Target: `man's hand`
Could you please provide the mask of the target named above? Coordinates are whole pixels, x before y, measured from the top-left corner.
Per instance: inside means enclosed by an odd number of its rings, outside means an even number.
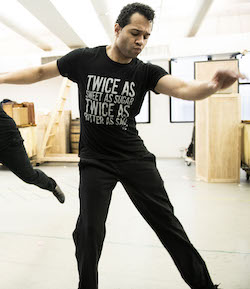
[[[226,88],[230,87],[233,83],[239,79],[239,78],[243,79],[247,78],[243,74],[230,70],[218,70],[214,75],[211,81],[211,86],[216,90],[226,89]]]

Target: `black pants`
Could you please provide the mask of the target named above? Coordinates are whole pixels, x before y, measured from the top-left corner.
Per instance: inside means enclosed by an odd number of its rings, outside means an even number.
[[[9,147],[5,149],[0,151],[0,162],[8,168],[17,176],[25,182],[31,184],[33,184],[43,189],[53,192],[56,186],[56,182],[53,179],[49,177],[39,169],[34,169],[32,166],[28,157],[22,141],[20,138],[13,138],[12,142],[10,142]]]
[[[112,191],[119,180],[124,187],[130,198],[138,210],[155,232],[166,249],[167,249],[186,283],[193,289],[212,289],[214,287],[204,261],[190,242],[182,226],[173,213],[173,208],[165,191],[163,182],[155,165],[155,157],[151,154],[145,158],[119,162],[115,162],[92,160],[82,160],[80,163],[80,213],[73,236],[76,247],[76,256],[78,264],[79,278],[79,289],[98,289],[98,262],[100,257],[105,236],[105,223],[107,216],[111,198]]]

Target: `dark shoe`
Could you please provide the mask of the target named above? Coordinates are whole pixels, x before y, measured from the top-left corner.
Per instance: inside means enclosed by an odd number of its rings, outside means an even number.
[[[54,196],[57,198],[60,203],[64,203],[65,199],[65,195],[64,194],[58,185],[56,185],[55,190],[53,192]]]

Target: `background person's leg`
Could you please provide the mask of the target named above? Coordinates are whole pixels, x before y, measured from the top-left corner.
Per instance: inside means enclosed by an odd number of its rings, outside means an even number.
[[[45,173],[38,169],[34,169],[31,164],[23,144],[21,140],[13,142],[6,150],[0,151],[0,162],[13,172],[17,176],[25,182],[31,184],[33,184],[43,189],[51,191],[62,204],[65,198],[64,195],[59,187],[56,183],[55,180],[47,176]]]

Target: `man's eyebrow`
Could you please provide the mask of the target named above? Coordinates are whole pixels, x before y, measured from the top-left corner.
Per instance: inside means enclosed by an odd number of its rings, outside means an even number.
[[[145,31],[141,30],[135,28],[132,28],[131,31],[136,31],[137,32],[144,33],[144,32]],[[146,32],[147,35],[150,35],[150,33],[148,32]]]

